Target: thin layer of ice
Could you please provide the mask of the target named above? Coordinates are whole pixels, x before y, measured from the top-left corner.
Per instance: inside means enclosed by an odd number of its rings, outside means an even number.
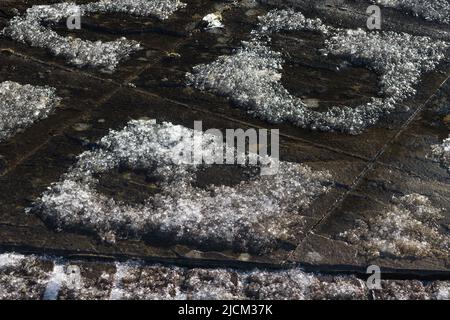
[[[450,250],[450,236],[440,230],[439,222],[442,218],[442,210],[432,206],[431,201],[425,196],[417,194],[412,194],[393,199],[393,203],[388,210],[380,214],[376,214],[367,221],[358,221],[359,225],[353,230],[342,233],[340,237],[352,244],[362,247],[367,255],[376,256],[384,255],[408,258],[433,257],[447,257]]]
[[[440,22],[445,23],[450,23],[450,4],[448,0],[375,0],[374,3],[387,7],[391,7],[412,12],[414,15],[423,17],[427,20],[431,20]]]
[[[116,237],[141,237],[148,234],[170,241],[186,243],[213,248],[230,248],[260,252],[271,249],[278,241],[289,240],[292,236],[288,227],[293,218],[302,219],[300,213],[310,205],[313,200],[327,191],[330,178],[327,172],[315,171],[304,165],[280,162],[278,172],[269,176],[258,176],[232,187],[224,186],[213,186],[203,189],[194,185],[196,173],[203,166],[189,163],[187,156],[194,147],[194,130],[166,123],[161,124],[141,120],[130,122],[122,131],[112,131],[100,141],[98,149],[81,154],[77,164],[45,193],[35,205],[34,210],[42,217],[57,225],[59,229],[76,228],[98,233],[105,239],[112,240]],[[96,191],[97,176],[119,167],[148,170],[159,179],[160,192],[151,198],[143,205],[129,205],[121,203]],[[196,152],[202,152],[205,158],[213,156],[219,145],[215,136],[200,133],[203,137],[203,146]]]
[[[25,16],[16,16],[2,32],[13,39],[33,46],[48,49],[53,55],[65,57],[69,63],[79,67],[86,66],[105,69],[111,71],[115,69],[119,62],[140,49],[140,43],[122,38],[109,42],[83,40],[69,36],[64,37],[51,30],[50,26],[44,26],[44,22],[54,24],[64,19],[77,15],[83,16],[87,14],[98,13],[120,12],[141,16],[155,16],[165,20],[174,12],[185,5],[177,0],[102,0],[102,1],[80,5],[69,2],[46,5],[36,5],[28,9]]]
[[[433,145],[432,148],[432,152],[434,157],[450,172],[450,136],[449,134],[449,138],[445,139],[440,145]]]
[[[246,110],[254,116],[273,123],[289,122],[300,127],[330,131],[340,131],[357,134],[367,127],[376,123],[381,116],[387,114],[395,109],[395,104],[416,93],[414,87],[419,82],[421,74],[434,69],[443,58],[448,45],[441,41],[435,41],[426,37],[419,37],[391,32],[366,32],[362,30],[341,30],[325,26],[319,19],[307,19],[301,13],[290,10],[275,10],[260,18],[261,23],[258,29],[253,31],[253,39],[249,42],[244,42],[241,48],[232,56],[222,56],[212,63],[195,66],[192,72],[186,75],[188,84],[200,90],[210,91],[229,98],[238,106]],[[300,99],[290,94],[281,83],[283,59],[282,54],[269,48],[271,34],[282,30],[306,30],[320,32],[327,36],[324,54],[343,56],[355,64],[367,66],[379,75],[382,98],[374,98],[366,104],[354,107],[333,107],[325,112],[319,112],[311,109]]]
[[[23,85],[15,82],[5,81],[0,84],[0,142],[5,140],[13,136],[19,131],[28,127],[37,121],[46,118],[58,105],[61,99],[56,96],[56,89],[48,87],[43,87],[28,85]]]

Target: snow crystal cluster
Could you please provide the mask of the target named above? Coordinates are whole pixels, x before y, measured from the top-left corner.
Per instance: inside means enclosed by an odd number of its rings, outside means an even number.
[[[29,85],[22,85],[18,83],[9,81],[0,82],[0,142],[1,142],[11,137],[21,130],[29,126],[38,120],[46,118],[55,108],[59,104],[60,100],[56,95],[56,89],[48,87],[40,87]]]
[[[155,16],[162,20],[168,19],[169,17],[179,9],[183,8],[187,5],[178,0],[99,0],[101,1],[87,4],[84,6],[80,6],[87,12],[102,12],[107,13],[114,12],[125,13],[138,16]]]
[[[88,299],[117,300],[126,299],[159,300],[187,299],[192,300],[211,299],[272,300],[276,299],[285,300],[311,299],[315,300],[334,299],[368,299],[373,293],[377,299],[431,299],[446,300],[450,299],[450,283],[443,281],[424,282],[403,280],[382,280],[382,290],[370,292],[364,281],[352,276],[335,275],[329,276],[313,273],[307,273],[298,268],[291,268],[283,270],[269,270],[255,269],[251,271],[219,268],[187,268],[154,264],[146,264],[136,261],[129,261],[112,263],[71,261],[56,257],[25,256],[12,253],[0,254],[0,299]]]
[[[443,41],[434,41],[426,37],[418,37],[390,32],[367,32],[360,30],[340,30],[325,26],[319,19],[307,19],[301,13],[290,10],[275,10],[260,18],[261,22],[259,29],[252,31],[253,39],[249,42],[244,42],[234,55],[220,57],[212,63],[195,66],[192,72],[186,75],[188,84],[198,89],[210,91],[229,98],[236,104],[254,116],[273,123],[288,122],[300,127],[329,131],[339,131],[357,134],[367,127],[376,123],[381,116],[395,109],[395,103],[401,101],[415,93],[414,87],[420,79],[422,72],[433,70],[444,57],[448,46]],[[355,107],[332,107],[324,113],[311,109],[300,99],[290,94],[281,83],[283,59],[281,53],[269,49],[270,37],[264,41],[270,34],[282,30],[306,30],[319,32],[327,36],[324,53],[342,56],[359,65],[366,65],[379,74],[382,98],[374,98],[366,104]]]
[[[441,214],[441,210],[432,206],[431,202],[427,197],[417,194],[411,194],[398,198],[394,198],[392,207],[380,215],[376,215],[367,222],[363,221],[359,221],[359,225],[353,230],[342,233],[340,237],[349,243],[361,246],[366,254],[372,256],[378,256],[383,255],[408,258],[415,258],[435,256],[436,257],[447,257],[450,249],[450,236],[441,232],[439,228],[439,221],[443,218]]]
[[[413,13],[414,15],[423,17],[427,20],[431,20],[440,22],[445,23],[450,23],[450,4],[448,0],[375,0],[374,3],[387,7],[391,7],[409,11]]]
[[[97,149],[81,154],[76,165],[46,192],[42,196],[32,210],[61,229],[76,228],[97,233],[107,240],[112,240],[116,237],[141,237],[147,235],[156,236],[166,240],[220,248],[224,247],[259,252],[271,249],[279,240],[286,240],[293,235],[288,232],[288,224],[296,216],[301,219],[300,212],[309,206],[314,199],[328,190],[329,173],[315,172],[303,165],[280,162],[278,173],[270,176],[259,175],[233,187],[212,185],[205,189],[195,186],[196,173],[203,165],[190,164],[186,157],[193,147],[195,131],[168,123],[157,124],[153,121],[131,121],[122,131],[112,131],[100,141]],[[148,170],[160,180],[159,185],[161,192],[151,197],[143,205],[129,205],[119,202],[96,191],[97,177],[120,166],[132,169]],[[203,137],[201,147],[195,152],[202,152],[205,159],[218,149],[216,136],[200,133]]]
[[[366,299],[367,291],[363,282],[353,277],[345,277],[337,276],[332,279],[323,279],[318,275],[306,273],[300,269],[295,268],[279,271],[268,271],[256,269],[252,271],[241,271],[229,269],[206,269],[198,268],[190,269],[174,267],[165,267],[157,265],[151,266],[146,266],[133,262],[117,263],[117,271],[111,295],[111,299],[143,299],[157,300],[164,299],[215,300],[213,299],[242,300],[250,299],[263,300],[273,299],[282,300],[329,299]]]
[[[432,152],[434,156],[441,164],[447,168],[450,173],[450,135],[449,138],[445,139],[442,144],[432,146]]]
[[[394,101],[401,101],[416,93],[414,87],[420,80],[421,74],[435,69],[438,63],[445,58],[445,53],[448,48],[448,44],[442,41],[432,40],[431,38],[414,36],[404,33],[399,34],[394,32],[367,32],[363,30],[348,30],[344,31],[339,31],[326,41],[327,51],[332,54],[347,57],[352,63],[364,65],[367,65],[377,73],[380,77],[381,93]]]
[[[257,37],[259,33],[260,34],[266,34],[268,35],[285,30],[286,31],[291,31],[304,30],[315,31],[320,32],[325,34],[329,32],[330,28],[322,23],[321,19],[309,19],[305,17],[302,13],[291,10],[273,10],[268,13],[264,16],[259,17],[260,24],[258,30],[254,30],[253,32]]]
[[[222,23],[222,17],[220,14],[216,13],[210,13],[203,17],[202,20],[206,25],[205,29],[207,30],[217,28],[223,28],[224,26]]]
[[[107,12],[121,12],[144,16],[154,16],[164,19],[168,17],[176,10],[185,5],[177,0],[157,0],[153,1],[143,0],[103,0],[98,2],[78,6],[73,3],[61,3],[50,5],[36,5],[28,9],[25,16],[18,16],[12,19],[3,31],[4,34],[16,40],[33,46],[48,49],[53,55],[65,57],[69,63],[79,67],[86,66],[100,68],[111,71],[115,69],[119,62],[127,57],[132,53],[140,49],[140,43],[122,38],[109,42],[83,40],[69,36],[64,38],[44,24],[55,24],[64,19],[77,15],[83,16],[90,13]]]

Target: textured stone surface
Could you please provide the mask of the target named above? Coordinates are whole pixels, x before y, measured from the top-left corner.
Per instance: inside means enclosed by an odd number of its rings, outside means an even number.
[[[55,257],[30,256],[10,253],[0,255],[0,299],[76,299],[89,300],[93,299],[174,300],[182,299],[193,300],[213,299],[292,300],[356,299],[361,300],[371,299],[432,300],[449,300],[450,286],[449,281],[385,280],[381,282],[382,290],[369,290],[364,280],[351,276],[335,276],[307,273],[297,268],[288,269],[280,271],[257,269],[250,271],[220,268],[215,269],[171,267],[154,264],[150,265],[137,261],[129,261],[112,263],[92,262],[85,262],[77,260],[67,260]]]
[[[431,10],[424,12],[418,1],[384,1],[382,33],[354,30],[366,27],[366,7],[375,1],[286,0],[236,1],[185,0],[185,5],[166,15],[129,14],[119,10],[84,15],[81,30],[67,30],[64,19],[47,27],[58,37],[73,37],[86,41],[108,43],[123,37],[140,44],[141,50],[114,62],[114,68],[97,68],[91,63],[74,65],[66,58],[1,34],[0,38],[0,83],[10,81],[35,87],[52,88],[61,102],[47,117],[31,123],[0,143],[0,245],[7,252],[14,250],[38,254],[1,273],[0,284],[7,287],[4,297],[42,298],[52,274],[57,287],[67,263],[42,258],[43,252],[78,260],[81,269],[88,274],[83,286],[74,290],[59,284],[58,298],[173,298],[179,295],[189,298],[219,297],[242,298],[313,298],[448,299],[448,282],[426,283],[426,279],[448,280],[450,276],[449,246],[450,219],[448,154],[450,89],[450,54],[444,49],[450,40],[447,21]],[[248,231],[214,232],[222,237],[230,234],[232,241],[209,241],[208,232],[197,238],[198,229],[176,221],[171,223],[190,236],[143,236],[145,232],[134,233],[120,225],[103,229],[102,209],[89,229],[75,222],[62,226],[44,214],[25,214],[30,207],[79,163],[78,155],[95,154],[103,149],[97,142],[112,130],[119,132],[132,120],[146,122],[152,119],[193,130],[194,121],[203,120],[203,129],[271,128],[280,130],[280,158],[294,167],[312,170],[306,175],[285,175],[274,184],[278,194],[283,190],[282,210],[266,210],[275,219],[262,224],[250,214],[265,211],[260,203],[252,210],[248,198],[270,194],[260,184],[252,182],[252,173],[237,166],[214,166],[196,171],[195,187],[175,197],[192,199],[194,189],[200,195],[205,220],[220,207],[235,217],[246,218]],[[135,209],[162,192],[157,179],[149,173],[150,161],[140,168],[117,165],[94,176],[99,199],[113,199],[126,207]],[[14,17],[22,16],[34,5],[48,5],[64,2],[39,0],[27,1],[5,0],[0,3],[0,28],[6,28]],[[383,282],[384,291],[374,292],[362,291],[358,280],[370,264],[380,265],[383,273],[396,280]],[[239,74],[220,68],[197,67],[226,65],[248,41],[258,41],[263,48],[246,63],[242,60]],[[88,263],[85,256],[150,260],[179,265],[174,267],[126,263]],[[260,230],[262,235],[275,232],[277,241],[269,250],[256,250],[247,244]],[[321,117],[309,117],[306,125],[299,125],[273,105],[285,107],[285,101],[295,101],[287,112],[302,110]],[[243,273],[230,269],[204,269],[217,268],[292,267],[290,281],[286,271]],[[248,196],[236,206],[215,201],[219,190],[232,190],[237,197]],[[307,179],[329,173],[322,186],[328,191],[315,193]],[[402,97],[381,106],[360,122],[365,106],[394,97]],[[60,208],[71,219],[76,201]],[[186,80],[197,73],[201,75],[196,86]],[[275,222],[285,233],[267,227]],[[134,279],[142,274],[146,280],[140,285]],[[279,105],[272,102],[280,97],[280,88],[284,88]],[[208,211],[203,199],[216,207]],[[288,199],[304,200],[304,207]],[[113,242],[112,229],[121,235]],[[36,268],[36,279],[26,276]],[[333,120],[321,118],[325,114],[336,116]],[[114,282],[117,268],[122,280]],[[318,130],[317,121],[328,130]],[[365,51],[365,43],[376,45]],[[291,195],[293,185],[301,186]],[[238,235],[239,245],[231,245]],[[27,297],[23,288],[31,287]],[[330,121],[336,126],[329,132]],[[199,269],[185,269],[195,264]],[[241,107],[250,101],[251,108]],[[86,5],[89,1],[74,1]],[[179,289],[180,281],[187,285]]]

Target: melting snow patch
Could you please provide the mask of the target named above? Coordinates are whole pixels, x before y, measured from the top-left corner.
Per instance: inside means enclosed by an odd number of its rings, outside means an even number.
[[[193,185],[199,165],[186,164],[185,158],[194,145],[194,130],[166,123],[160,124],[143,120],[130,122],[122,131],[112,131],[99,142],[99,149],[82,153],[77,163],[61,180],[44,193],[34,208],[44,218],[55,224],[61,229],[75,227],[98,233],[105,239],[126,236],[138,237],[150,235],[173,241],[220,248],[225,247],[243,250],[263,251],[273,246],[278,241],[290,236],[287,227],[294,217],[301,219],[299,212],[308,207],[315,198],[328,190],[327,186],[330,176],[325,172],[316,172],[303,165],[281,162],[277,174],[253,178],[234,187],[212,186],[202,189]],[[96,191],[97,176],[119,167],[148,170],[159,179],[160,192],[141,205],[125,205]],[[217,140],[215,136],[203,134],[201,151],[207,159],[217,150]]]
[[[141,48],[139,43],[122,38],[111,42],[81,40],[77,38],[60,36],[48,27],[44,26],[44,22],[54,24],[64,19],[78,14],[82,16],[90,13],[107,12],[122,12],[142,16],[154,16],[165,19],[184,4],[176,0],[157,0],[153,1],[143,0],[102,0],[103,1],[78,6],[73,3],[62,3],[50,5],[37,5],[28,9],[24,17],[18,16],[12,19],[7,27],[3,30],[4,34],[18,41],[30,44],[35,47],[45,48],[55,55],[65,57],[71,64],[81,67],[88,66],[102,68],[110,71],[114,70],[120,61]]]
[[[387,7],[392,7],[404,10],[410,11],[417,16],[421,16],[427,20],[432,20],[444,23],[450,23],[450,3],[446,0],[375,0],[374,2],[380,5]]]
[[[447,168],[450,173],[450,135],[449,138],[445,139],[441,145],[436,145],[432,146],[432,152],[434,156],[441,164]]]
[[[395,101],[401,101],[416,93],[414,87],[419,81],[422,73],[434,70],[438,63],[445,58],[445,53],[448,48],[448,44],[442,41],[436,41],[426,37],[422,37],[414,36],[404,33],[399,34],[394,32],[368,32],[361,30],[349,30],[338,32],[327,40],[326,45],[328,52],[334,55],[346,56],[352,63],[363,65],[367,65],[379,75],[382,94],[389,97]]]
[[[22,85],[15,82],[7,81],[0,83],[0,142],[10,138],[20,130],[28,127],[36,121],[46,118],[55,108],[59,104],[60,100],[55,94],[56,90],[54,88],[33,86],[29,85]]]
[[[410,257],[415,258],[435,256],[438,257],[447,257],[450,249],[450,237],[439,230],[439,222],[442,217],[441,210],[433,207],[430,200],[426,197],[418,194],[411,194],[402,197],[393,199],[394,204],[390,208],[380,215],[376,215],[367,222],[359,221],[359,225],[354,230],[344,232],[339,236],[350,243],[361,247],[367,255],[373,256],[388,255],[399,257]]]
[[[187,73],[187,84],[202,90],[206,90],[231,98],[233,102],[253,115],[273,123],[289,122],[300,127],[330,131],[341,131],[355,134],[359,133],[368,126],[376,123],[381,116],[395,109],[395,103],[405,99],[415,93],[414,87],[418,82],[422,73],[433,69],[443,59],[447,44],[440,41],[433,41],[426,37],[418,37],[390,32],[376,33],[367,33],[361,30],[340,30],[325,26],[319,19],[307,19],[300,13],[289,10],[276,11],[275,10],[260,18],[261,22],[259,29],[253,31],[253,39],[249,42],[244,42],[242,47],[233,55],[220,57],[214,62],[194,67],[192,73]],[[324,113],[312,110],[300,99],[290,94],[281,83],[283,59],[282,54],[269,49],[270,34],[283,30],[305,30],[316,31],[327,35],[325,54],[341,55],[358,65],[366,65],[379,75],[383,98],[374,98],[366,104],[355,107],[333,107]]]

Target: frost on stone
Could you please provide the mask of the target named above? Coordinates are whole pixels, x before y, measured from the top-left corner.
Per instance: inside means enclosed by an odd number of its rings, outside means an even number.
[[[59,104],[60,100],[56,95],[56,89],[48,87],[41,87],[29,85],[22,85],[18,83],[9,81],[0,82],[0,142],[1,142],[11,137],[21,130],[26,128],[37,121],[46,118],[55,108]]]
[[[375,0],[374,3],[387,7],[391,7],[410,12],[417,16],[420,16],[428,20],[436,21],[449,24],[450,22],[450,3],[446,0]]]
[[[448,257],[450,246],[450,236],[441,231],[439,223],[442,218],[442,210],[432,206],[431,202],[427,197],[417,194],[411,194],[402,197],[393,199],[393,204],[384,212],[380,214],[376,214],[367,221],[358,221],[357,227],[353,230],[344,232],[340,234],[340,238],[361,248],[361,251],[367,255],[376,257],[381,255],[405,258],[444,257]]]
[[[74,3],[61,3],[50,5],[36,5],[28,9],[24,16],[16,16],[2,32],[13,39],[33,46],[48,49],[53,55],[65,57],[69,63],[79,67],[85,66],[99,68],[111,71],[115,69],[119,62],[140,49],[140,43],[122,38],[109,42],[83,40],[69,36],[63,37],[50,29],[51,25],[57,23],[75,15],[83,16],[89,14],[101,12],[105,13],[114,12],[121,12],[141,16],[155,16],[163,19],[167,18],[184,4],[176,0],[104,0],[79,6]]]
[[[275,10],[260,18],[261,23],[258,29],[253,31],[253,40],[244,43],[232,56],[222,56],[212,63],[195,66],[192,72],[186,75],[187,84],[200,90],[209,91],[230,98],[235,104],[254,116],[272,123],[288,122],[300,127],[328,131],[340,131],[355,134],[359,133],[367,127],[376,123],[380,117],[394,110],[395,104],[415,94],[414,86],[419,82],[421,74],[434,69],[443,58],[448,44],[423,37],[418,37],[390,32],[375,32],[367,33],[361,30],[340,30],[325,26],[319,19],[307,19],[300,13],[289,10]],[[301,99],[291,95],[281,83],[283,63],[282,53],[270,49],[270,34],[283,30],[302,30],[317,31],[327,36],[324,54],[343,56],[355,64],[366,66],[378,74],[383,98],[373,98],[368,103],[354,107],[332,107],[325,112],[319,112],[308,107]]]
[[[326,172],[314,171],[303,165],[280,162],[278,173],[268,176],[260,175],[233,187],[223,186],[209,186],[205,190],[194,185],[198,169],[212,165],[193,165],[187,158],[194,145],[194,130],[166,123],[160,124],[141,120],[131,122],[121,131],[112,131],[100,141],[97,149],[81,154],[77,163],[61,180],[50,187],[37,202],[33,210],[60,229],[75,228],[100,234],[103,238],[112,240],[116,237],[140,237],[148,235],[170,241],[219,248],[229,248],[260,252],[271,249],[278,241],[287,240],[293,236],[289,231],[289,224],[294,217],[301,219],[301,211],[307,208],[315,198],[327,191],[330,177]],[[142,205],[129,205],[119,202],[96,191],[97,177],[119,167],[151,171],[158,179],[161,192],[151,197]],[[202,152],[205,158],[212,156],[219,146],[215,136],[203,134],[202,147],[196,152]]]
[[[450,135],[449,138],[445,139],[442,144],[438,145],[434,145],[431,147],[434,158],[438,161],[450,172]]]

